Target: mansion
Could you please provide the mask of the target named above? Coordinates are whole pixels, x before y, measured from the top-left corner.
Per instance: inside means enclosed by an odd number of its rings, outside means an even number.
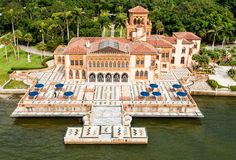
[[[66,80],[79,81],[83,80],[90,82],[128,82],[138,80],[149,80],[158,79],[158,78],[162,72],[168,72],[170,69],[178,67],[187,67],[191,65],[192,59],[192,55],[199,53],[200,48],[201,38],[190,32],[174,32],[171,37],[162,35],[151,35],[152,25],[151,21],[148,18],[149,11],[139,5],[129,10],[129,18],[126,22],[126,38],[114,37],[78,37],[71,39],[67,46],[58,46],[54,52],[55,65],[63,65],[65,70],[65,76]]]

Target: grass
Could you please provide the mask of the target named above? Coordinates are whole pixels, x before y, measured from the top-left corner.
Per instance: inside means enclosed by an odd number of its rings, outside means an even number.
[[[8,47],[8,54],[9,62],[6,61],[5,53],[5,49],[4,47],[0,49],[0,85],[2,85],[9,79],[8,72],[9,71],[10,71],[12,67],[25,67],[29,69],[32,68],[39,67],[43,67],[41,60],[39,55],[31,55],[31,61],[32,62],[28,63],[27,58],[27,53],[23,51],[20,51],[20,60],[16,60],[18,59],[14,56],[14,53],[11,47]]]
[[[25,84],[21,81],[12,80],[8,83],[7,84],[4,88],[5,89],[23,89],[27,88],[27,85]]]

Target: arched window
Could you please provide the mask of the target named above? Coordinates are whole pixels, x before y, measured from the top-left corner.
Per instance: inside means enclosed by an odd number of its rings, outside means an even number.
[[[82,72],[82,79],[86,79],[86,74],[84,70]]]
[[[114,60],[113,65],[113,67],[116,68],[116,62]]]
[[[143,71],[140,71],[140,77],[143,77]]]
[[[138,20],[138,24],[142,23],[141,22],[139,18]]]
[[[69,72],[69,79],[73,79],[73,71],[71,69]]]
[[[93,61],[93,67],[96,67],[96,63],[97,62]]]
[[[104,62],[101,62],[101,67],[104,67]]]
[[[182,53],[185,54],[186,50],[186,48],[184,46],[182,49]]]
[[[63,55],[62,59],[62,63],[65,64],[65,59]]]
[[[97,65],[98,69],[100,66],[100,62],[98,60]]]
[[[136,71],[135,76],[138,77],[139,77],[139,71]]]
[[[108,62],[105,62],[105,67],[108,67]]]
[[[120,60],[118,63],[118,69],[120,66]]]
[[[89,67],[92,67],[92,64],[90,60],[89,63]]]
[[[80,71],[76,70],[76,79],[79,79],[79,72]]]
[[[171,64],[174,64],[175,62],[175,57],[172,57],[171,62]]]
[[[197,42],[194,43],[194,48],[196,49],[198,45],[197,46]]]
[[[145,71],[144,75],[147,79],[148,77],[148,71]]]
[[[185,57],[181,57],[181,64],[185,64]]]
[[[126,68],[130,67],[129,66],[129,63],[127,61],[126,63]]]
[[[136,65],[139,65],[140,61],[138,58],[136,61]]]
[[[61,63],[61,57],[59,55],[58,59],[58,63]]]
[[[136,18],[135,17],[134,22],[135,26],[137,22]]]
[[[109,65],[110,69],[112,66],[112,62],[110,60]]]
[[[123,61],[122,63],[122,68],[126,67],[125,66],[125,63]]]
[[[176,48],[174,46],[172,49],[172,50],[173,55],[176,51]]]

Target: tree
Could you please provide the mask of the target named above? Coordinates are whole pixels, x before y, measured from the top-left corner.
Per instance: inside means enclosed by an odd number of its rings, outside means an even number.
[[[210,51],[208,55],[210,57],[214,64],[220,59],[220,53],[216,51]]]
[[[233,70],[235,70],[236,63],[236,59],[231,59],[231,61],[229,63]]]
[[[79,37],[80,22],[81,22],[82,17],[85,12],[83,12],[82,8],[78,8],[76,7],[72,12],[73,15],[75,20],[76,20],[77,24],[77,37]]]
[[[224,24],[223,22],[222,32],[220,36],[221,36],[222,40],[222,48],[224,48],[224,43],[230,39],[230,37],[232,37],[234,33],[233,34],[234,28],[234,27],[232,23],[229,23],[225,22]]]
[[[66,25],[67,35],[67,39],[69,42],[70,38],[70,33],[69,26],[70,20],[72,17],[72,11],[65,11],[61,12],[53,13],[52,17],[54,17],[56,19],[61,19]]]
[[[11,42],[11,37],[10,33],[4,35],[0,38],[0,42],[3,46],[4,44],[5,51],[5,55],[7,63],[9,62],[8,55],[8,51],[7,47]]]
[[[222,29],[222,26],[219,26],[213,25],[213,28],[209,30],[208,29],[208,33],[212,33],[213,35],[212,48],[214,51],[215,42],[217,35],[218,37],[219,31],[223,30]]]
[[[46,45],[43,41],[41,42],[36,45],[37,49],[41,50],[41,62],[42,60],[43,54],[46,48]]]
[[[123,34],[123,28],[125,25],[125,24],[127,17],[125,13],[118,13],[116,16],[116,22],[115,20],[116,26],[120,28],[119,35],[121,38]]]
[[[17,53],[18,61],[20,57],[19,50],[19,39],[21,39],[23,35],[21,31],[20,30],[16,30],[15,33],[16,41]]]
[[[110,23],[109,12],[110,11],[105,10],[101,10],[101,12],[98,18],[98,20],[100,23],[103,29],[102,33],[102,37],[105,37],[106,33],[106,26],[107,28]]]
[[[164,25],[163,24],[159,19],[156,23],[156,33],[159,34],[164,31]]]
[[[30,54],[29,47],[30,42],[32,42],[33,38],[31,34],[30,33],[26,33],[24,36],[24,39],[27,43],[28,59],[28,62],[31,62],[30,58]]]
[[[200,66],[205,67],[209,64],[209,57],[208,56],[204,54],[202,55],[198,54],[194,54],[192,58],[192,60],[196,61]]]

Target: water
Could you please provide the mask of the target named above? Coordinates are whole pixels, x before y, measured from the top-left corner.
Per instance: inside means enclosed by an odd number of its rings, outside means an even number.
[[[139,118],[133,120],[133,126],[147,127],[149,137],[149,141],[148,145],[63,145],[63,137],[66,131],[66,127],[71,126],[81,126],[80,119],[66,118],[35,118],[15,119],[9,118],[10,113],[13,111],[19,98],[13,97],[9,99],[0,99],[0,160],[16,160],[20,159],[29,160],[37,159],[63,160],[78,159],[82,160],[84,159],[88,160],[92,159],[101,160],[111,159],[140,160],[186,160],[236,160],[236,154],[236,98],[202,97],[194,97],[205,117],[202,119],[194,119],[152,118]]]

